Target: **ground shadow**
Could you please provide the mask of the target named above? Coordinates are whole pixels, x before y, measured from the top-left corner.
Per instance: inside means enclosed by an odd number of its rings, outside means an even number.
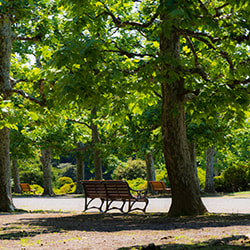
[[[166,236],[162,237],[157,246],[151,245],[146,246],[136,245],[126,248],[122,247],[117,250],[139,249],[143,250],[182,249],[246,249],[250,246],[250,242],[249,238],[241,233],[240,235],[233,235],[229,237],[220,237],[219,233],[215,239],[197,242],[192,242],[189,244],[182,244],[177,241],[173,235],[177,234],[178,230],[182,230],[183,234],[190,229],[196,229],[198,234],[198,229],[209,228],[223,228],[235,226],[245,226],[249,227],[250,223],[250,215],[220,214],[212,214],[205,216],[186,217],[174,218],[169,217],[164,213],[133,213],[129,214],[113,213],[109,213],[105,214],[99,213],[68,214],[64,213],[60,214],[57,213],[53,214],[43,213],[16,213],[17,216],[9,214],[6,216],[12,216],[14,220],[1,222],[0,229],[0,240],[20,240],[27,237],[29,238],[41,235],[57,233],[62,234],[78,231],[85,232],[120,232],[122,235],[124,231],[142,232],[147,230],[152,231],[166,231]]]

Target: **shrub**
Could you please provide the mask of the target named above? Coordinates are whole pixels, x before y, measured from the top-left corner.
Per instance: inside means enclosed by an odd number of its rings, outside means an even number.
[[[225,191],[230,192],[242,191],[247,190],[248,184],[248,167],[246,166],[232,166],[227,169],[222,173],[224,178]]]
[[[63,193],[67,194],[65,193],[70,193],[71,189],[72,188],[70,184],[65,184],[60,188],[59,193],[63,194]]]
[[[222,175],[218,176],[215,176],[213,180],[214,184],[214,187],[217,192],[221,192],[225,191],[224,176]]]
[[[130,188],[134,189],[135,190],[142,189],[146,189],[147,187],[147,181],[141,178],[137,178],[132,180],[127,180],[128,183]]]
[[[66,184],[72,184],[73,182],[73,180],[69,177],[60,177],[58,181],[59,181],[59,187],[61,187],[65,185]]]
[[[156,168],[156,181],[164,181],[164,182],[166,186],[166,187],[170,187],[170,184],[167,171],[165,164],[161,164],[157,170]]]
[[[44,189],[43,190],[43,186],[42,188],[41,186],[36,184],[32,184],[31,186],[30,184],[31,189],[35,189],[36,190],[35,194],[42,194]]]
[[[199,182],[200,188],[203,189],[205,188],[206,171],[203,169],[199,167],[198,166],[197,171]]]
[[[231,192],[244,191],[248,189],[250,187],[248,186],[249,180],[249,171],[250,167],[248,166],[232,166],[223,171],[221,175],[219,176],[214,177],[214,186],[216,191],[219,192]]]
[[[139,178],[145,179],[146,177],[146,162],[140,159],[133,160],[130,158],[129,158],[126,165],[123,165],[125,166],[120,165],[114,170],[113,174],[113,178],[119,180],[123,179],[130,180],[136,179]]]

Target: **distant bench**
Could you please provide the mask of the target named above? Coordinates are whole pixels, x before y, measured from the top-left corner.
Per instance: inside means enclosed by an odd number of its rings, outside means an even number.
[[[99,209],[100,212],[107,212],[113,209],[118,209],[123,213],[128,213],[135,210],[140,210],[145,212],[149,201],[146,196],[148,192],[144,189],[140,190],[135,190],[131,189],[126,181],[110,180],[105,180],[101,181],[95,180],[91,181],[83,180],[80,181],[83,186],[85,194],[85,206],[84,211],[94,208]],[[91,202],[98,197],[101,201],[101,205],[99,207],[95,206],[90,206]],[[114,201],[119,201],[123,204],[119,207],[111,206]],[[138,202],[144,202],[145,204],[143,208],[133,206]],[[128,208],[127,212],[124,211],[124,207],[127,201],[128,205]],[[106,207],[104,211],[102,209],[104,203],[106,203]],[[130,192],[135,192],[136,194],[134,195]],[[86,198],[90,198],[89,202]]]
[[[168,188],[166,187],[164,182],[162,181],[149,181],[149,183],[151,187],[153,193],[155,193],[159,192],[171,194],[171,188]]]
[[[22,192],[30,193],[34,193],[35,195],[36,190],[35,189],[31,189],[30,185],[27,183],[19,183],[19,187],[20,186]]]

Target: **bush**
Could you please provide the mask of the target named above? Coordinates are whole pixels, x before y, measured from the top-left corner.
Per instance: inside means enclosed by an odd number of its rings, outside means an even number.
[[[143,189],[147,189],[147,181],[141,178],[137,178],[132,180],[127,180],[128,183],[130,188],[135,189],[133,190]]]
[[[44,190],[42,186],[41,188],[41,186],[36,184],[32,184],[31,186],[30,184],[31,189],[35,189],[36,190],[35,194],[42,194]]]
[[[77,169],[76,165],[72,165],[71,163],[62,163],[56,168],[60,169],[59,177],[69,177],[74,181],[76,181],[76,167]]]
[[[157,170],[156,168],[156,181],[164,181],[164,182],[166,186],[166,187],[170,187],[170,184],[167,171],[165,164],[161,164]]]
[[[215,176],[213,180],[214,184],[214,187],[217,192],[221,192],[225,191],[225,187],[223,186],[225,186],[224,182],[224,178],[223,175],[219,175],[221,176]]]
[[[242,191],[247,190],[248,184],[248,171],[249,171],[247,166],[234,166],[227,169],[223,172],[225,189],[227,189],[224,191],[231,192]]]
[[[214,186],[216,191],[219,192],[232,192],[243,191],[248,190],[249,186],[248,187],[249,179],[249,172],[250,167],[248,166],[232,166],[223,171],[221,175],[219,176],[214,177]]]
[[[76,188],[76,183],[73,183],[73,182],[69,184],[65,184],[60,188],[58,193],[61,194],[63,194],[74,193],[74,192]]]
[[[126,165],[124,166],[119,165],[114,171],[113,174],[113,179],[120,180],[122,179],[131,180],[139,178],[146,179],[146,162],[140,159],[133,160],[130,158],[129,158]]]
[[[59,181],[59,186],[60,188],[66,184],[72,184],[73,182],[73,180],[69,177],[61,177],[57,180]]]
[[[60,188],[59,193],[63,194],[64,193],[69,193],[71,190],[71,185],[69,184],[65,184]]]
[[[206,172],[206,171],[199,167],[198,166],[197,171],[199,182],[200,188],[203,189],[205,188]]]

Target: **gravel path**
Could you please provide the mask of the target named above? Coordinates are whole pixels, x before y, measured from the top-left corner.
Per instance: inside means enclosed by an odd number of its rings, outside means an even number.
[[[16,197],[12,199],[17,209],[34,210],[46,210],[55,211],[70,212],[74,212],[78,213],[83,211],[84,200],[83,198],[61,197]],[[203,201],[209,212],[216,213],[222,213],[245,214],[250,214],[250,197],[245,198],[217,197],[210,197],[208,198],[202,198]],[[171,203],[171,198],[149,198],[149,204],[146,212],[164,212],[168,211]],[[94,209],[88,211],[96,212]],[[94,202],[99,202],[98,200]]]

